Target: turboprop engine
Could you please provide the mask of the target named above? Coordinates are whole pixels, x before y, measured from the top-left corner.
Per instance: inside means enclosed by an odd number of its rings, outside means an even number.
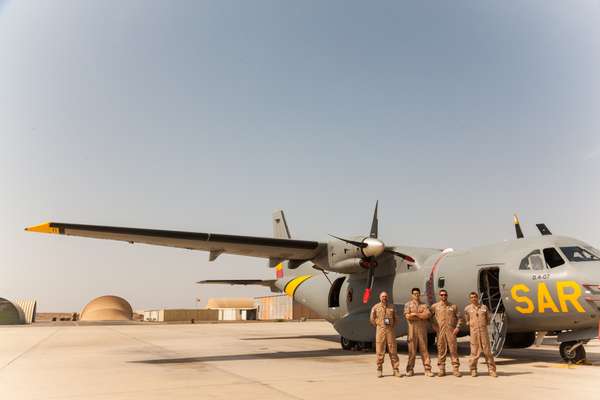
[[[319,265],[321,268],[335,272],[349,274],[367,272],[367,279],[365,291],[363,295],[363,304],[368,303],[370,297],[374,279],[374,271],[378,264],[376,259],[384,253],[394,254],[409,263],[414,263],[414,259],[407,255],[398,252],[390,248],[386,248],[385,243],[378,238],[378,201],[375,208],[369,237],[360,237],[351,239],[347,239],[331,235],[334,238],[346,244],[344,245],[337,241],[328,243],[328,256],[327,265]]]

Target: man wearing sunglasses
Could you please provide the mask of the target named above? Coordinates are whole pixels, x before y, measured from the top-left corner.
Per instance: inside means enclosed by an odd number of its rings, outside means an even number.
[[[494,378],[497,377],[496,371],[496,367],[492,353],[488,331],[488,326],[490,322],[490,316],[488,308],[484,304],[480,304],[477,292],[471,292],[469,296],[470,304],[465,309],[465,319],[470,331],[470,347],[471,351],[469,361],[471,376],[476,378],[477,374],[477,364],[479,358],[482,352],[487,362],[489,375]]]
[[[438,368],[438,376],[441,377],[445,376],[446,358],[449,351],[453,370],[453,375],[457,377],[461,377],[459,370],[459,357],[458,357],[456,336],[460,329],[461,320],[458,311],[458,307],[448,301],[448,292],[444,289],[439,290],[439,301],[431,306],[432,320],[433,327],[437,334]]]

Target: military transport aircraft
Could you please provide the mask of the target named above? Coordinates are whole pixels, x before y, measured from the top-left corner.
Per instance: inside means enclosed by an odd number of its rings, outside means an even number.
[[[374,339],[374,331],[368,322],[370,307],[378,301],[376,294],[384,290],[391,294],[391,299],[400,312],[409,299],[411,287],[420,287],[429,305],[436,301],[436,293],[440,288],[448,289],[453,302],[462,309],[466,306],[469,291],[481,292],[482,300],[493,313],[493,322],[489,327],[496,356],[504,347],[527,348],[547,334],[557,335],[562,358],[570,362],[581,362],[585,360],[584,344],[598,336],[600,308],[600,251],[577,239],[553,235],[544,224],[537,224],[542,236],[525,238],[515,214],[516,239],[462,251],[387,245],[378,237],[378,217],[376,204],[369,235],[346,238],[332,236],[332,241],[322,242],[292,239],[282,210],[273,213],[274,237],[257,237],[50,222],[26,228],[27,231],[94,238],[208,251],[211,262],[223,253],[257,257],[269,259],[269,266],[275,269],[275,280],[213,280],[200,282],[268,286],[274,291],[285,293],[327,319],[341,336],[341,346],[346,349],[370,345]],[[402,319],[395,332],[398,337],[408,334],[406,321]]]

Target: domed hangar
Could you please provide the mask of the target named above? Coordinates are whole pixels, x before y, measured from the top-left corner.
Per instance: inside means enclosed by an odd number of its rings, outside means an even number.
[[[125,321],[132,320],[133,312],[131,305],[124,299],[120,297],[112,295],[106,295],[104,296],[98,297],[89,302],[82,310],[80,316],[80,321]]]
[[[24,324],[25,322],[17,306],[8,300],[0,297],[0,325],[9,325]]]

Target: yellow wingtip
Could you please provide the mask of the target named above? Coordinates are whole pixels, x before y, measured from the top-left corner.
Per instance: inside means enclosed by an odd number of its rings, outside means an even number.
[[[59,233],[59,229],[54,227],[51,227],[51,223],[50,222],[46,222],[41,224],[33,226],[27,227],[26,226],[25,231],[31,232],[46,233],[53,234],[57,234]]]
[[[517,214],[514,214],[514,224],[516,225],[520,224]]]

